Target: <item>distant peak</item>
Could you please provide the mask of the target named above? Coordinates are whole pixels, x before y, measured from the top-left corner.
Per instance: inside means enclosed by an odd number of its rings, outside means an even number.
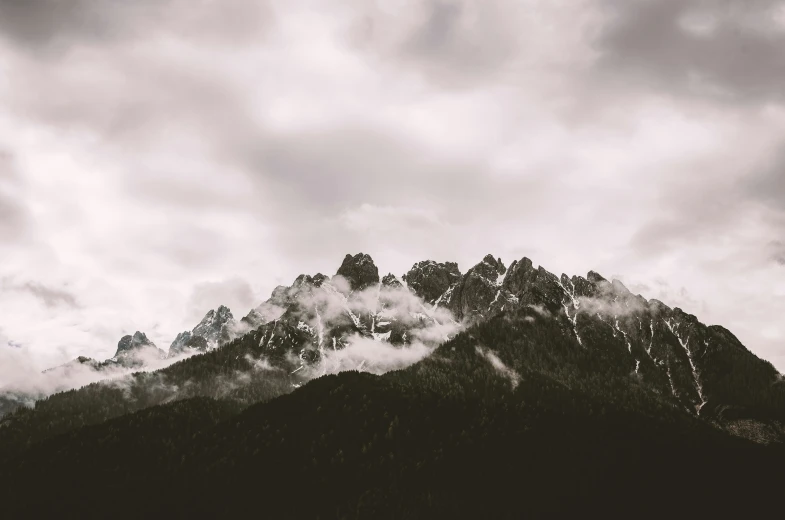
[[[330,277],[325,275],[321,273],[317,273],[312,279],[313,283],[315,287],[320,287],[325,281],[329,281]]]
[[[592,270],[588,272],[587,277],[589,281],[594,283],[607,282],[607,280],[598,273]]]
[[[132,335],[126,335],[121,338],[117,346],[116,356],[128,352],[150,347],[155,347],[154,343],[147,338],[146,334],[139,331],[137,331]]]
[[[501,258],[495,258],[493,255],[489,254],[483,258],[483,263],[488,265],[495,269],[498,273],[502,273],[506,272],[506,268],[502,262]]]
[[[400,281],[396,276],[390,273],[383,277],[382,282],[383,286],[394,287],[402,287],[402,283]]]
[[[495,258],[490,254],[485,256],[481,262],[468,271],[471,273],[486,278],[486,279],[495,283],[500,280],[500,277],[505,274],[507,270],[501,260]]]
[[[233,319],[233,316],[230,309],[224,305],[220,305],[217,309],[211,310],[207,312],[205,316],[202,320],[200,324],[217,321],[224,322]]]
[[[361,290],[380,282],[378,269],[370,255],[362,253],[354,255],[347,254],[337,272],[337,275],[343,276],[349,283],[352,290]]]

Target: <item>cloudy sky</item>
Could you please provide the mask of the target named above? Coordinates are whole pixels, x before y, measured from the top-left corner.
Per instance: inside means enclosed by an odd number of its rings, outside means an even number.
[[[508,262],[526,256],[555,273],[584,274],[591,269],[626,282],[629,288],[730,328],[751,350],[785,372],[785,54],[785,2],[763,0],[137,0],[0,0],[0,351],[26,357],[41,368],[84,354],[102,359],[113,355],[119,336],[140,329],[165,349],[179,331],[192,328],[206,311],[224,302],[239,316],[302,272],[333,274],[346,253],[370,252],[383,272],[403,273],[418,259],[455,260],[464,272],[489,252]]]

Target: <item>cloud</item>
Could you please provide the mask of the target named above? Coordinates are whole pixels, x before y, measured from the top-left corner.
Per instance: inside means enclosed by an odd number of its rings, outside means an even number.
[[[779,211],[785,212],[785,143],[782,143],[780,147],[772,154],[763,161],[760,169],[753,175],[744,181],[743,187],[749,195]]]
[[[1,0],[0,5],[0,34],[20,44],[38,51],[45,50],[50,52],[79,43],[96,44],[135,38],[145,35],[168,32],[178,35],[212,37],[218,40],[229,38],[236,41],[263,28],[271,16],[264,2],[251,2],[240,0],[207,1],[196,3],[179,0],[141,0],[133,2],[118,0],[73,0],[66,2],[55,0]]]
[[[97,371],[95,364],[88,362],[82,363],[76,360],[42,372],[36,368],[37,363],[32,358],[33,354],[29,348],[8,348],[0,345],[0,395],[9,398],[15,398],[27,406],[31,406],[37,400],[52,394],[77,388],[100,381],[111,381],[117,385],[125,385],[129,384],[125,377],[136,372],[152,372],[170,365],[190,356],[186,355],[169,359],[151,358],[146,360],[147,364],[144,368],[127,368],[119,365],[103,367]]]
[[[43,302],[48,307],[56,307],[60,306],[75,307],[79,307],[78,301],[75,295],[66,290],[47,286],[39,282],[31,281],[20,283],[4,277],[0,282],[0,288],[5,291],[14,291],[29,294]]]
[[[319,360],[316,365],[306,367],[301,374],[308,378],[348,370],[368,371],[377,374],[406,367],[429,355],[436,347],[459,331],[463,325],[456,322],[448,310],[441,308],[435,309],[404,287],[372,286],[360,291],[350,293],[349,288],[341,276],[336,275],[330,281],[297,296],[298,306],[302,311],[301,322],[315,337],[310,348],[320,351]],[[396,344],[389,342],[394,332],[398,335],[406,333],[404,344],[398,344],[403,338],[396,336]],[[364,334],[355,333],[357,327],[364,329]],[[302,363],[294,357],[293,362],[296,366]],[[354,325],[347,334],[347,324]]]
[[[381,63],[423,77],[441,88],[454,89],[469,89],[484,85],[505,86],[509,84],[520,84],[527,70],[538,69],[541,65],[533,56],[545,57],[545,62],[551,64],[555,61],[568,62],[582,53],[573,36],[579,34],[575,29],[586,15],[586,2],[538,2],[536,8],[510,0],[427,0],[410,2],[405,9],[373,3],[355,2],[356,14],[349,39],[357,49],[376,55]],[[549,44],[553,41],[552,25],[546,23],[560,25],[563,30],[573,29],[571,33],[560,38],[559,42],[566,51],[560,54]],[[529,84],[541,80],[528,75]]]
[[[251,286],[246,280],[237,277],[215,282],[205,282],[197,284],[193,289],[187,303],[187,313],[190,320],[197,324],[209,310],[215,309],[222,305],[241,313],[247,312],[257,302],[257,298]],[[241,315],[234,318],[241,319]]]
[[[0,248],[5,243],[20,240],[29,229],[29,215],[26,207],[19,201],[19,186],[21,180],[14,163],[12,154],[5,151],[0,146]]]
[[[656,276],[668,280],[674,300],[685,286],[705,321],[727,325],[758,355],[782,359],[780,347],[759,332],[784,313],[777,252],[767,245],[785,234],[778,155],[785,126],[780,53],[783,26],[772,2],[571,0],[516,2],[512,0],[288,1],[108,1],[0,0],[0,104],[9,108],[0,114],[0,276],[69,290],[82,307],[48,306],[39,298],[6,291],[0,297],[6,335],[37,352],[34,359],[41,369],[82,354],[107,358],[122,333],[143,330],[160,346],[195,324],[190,298],[197,284],[240,277],[260,296],[304,272],[324,271],[350,251],[370,251],[384,272],[403,273],[416,261],[433,258],[458,262],[465,270],[491,251],[504,258],[536,257],[548,270],[567,273],[614,272],[651,287]]]
[[[307,374],[311,377],[351,370],[357,370],[380,375],[389,371],[403,369],[417,362],[431,354],[435,348],[418,342],[405,346],[398,346],[355,335],[349,338],[346,346],[339,350],[333,351],[329,350],[319,364],[309,369]]]
[[[0,239],[4,242],[13,241],[24,236],[25,228],[27,224],[27,215],[24,206],[14,199],[0,192]]]
[[[537,305],[529,304],[528,307],[532,309],[543,318],[548,318],[552,317],[551,313],[541,305]],[[532,320],[526,320],[529,321],[534,321]]]
[[[785,242],[781,241],[774,241],[770,243],[772,254],[772,258],[775,262],[781,266],[785,266]]]
[[[437,77],[439,81],[447,83],[458,81],[465,82],[487,77],[501,71],[508,62],[517,56],[521,40],[511,20],[515,19],[509,11],[514,5],[493,0],[481,2],[464,2],[436,0],[423,2],[420,16],[413,29],[397,50],[399,58],[411,60],[423,67],[427,74]]]
[[[608,74],[659,91],[742,104],[772,101],[781,102],[785,91],[785,79],[780,72],[785,65],[785,58],[780,51],[785,42],[785,31],[774,15],[783,4],[776,0],[723,0],[712,2],[693,0],[674,2],[647,0],[608,0],[603,3],[610,21],[604,27],[596,42],[601,55],[598,65]]]
[[[516,371],[506,366],[496,354],[491,350],[480,346],[476,346],[475,349],[478,354],[488,360],[492,367],[503,377],[507,378],[510,382],[513,389],[517,387],[520,382],[521,377]]]
[[[577,311],[582,313],[599,314],[610,316],[623,316],[635,313],[640,313],[647,309],[647,303],[645,299],[636,297],[618,280],[613,280],[612,282],[602,281],[598,284],[598,289],[600,294],[596,297],[578,297],[578,306]]]
[[[431,232],[439,232],[438,228],[443,226],[434,210],[406,207],[380,206],[365,203],[356,208],[347,210],[342,213],[341,218],[347,228],[360,231],[385,232],[396,229],[429,228]]]

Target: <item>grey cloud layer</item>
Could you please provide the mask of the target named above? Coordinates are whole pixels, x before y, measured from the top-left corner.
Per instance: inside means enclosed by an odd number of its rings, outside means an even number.
[[[776,275],[782,273],[781,237],[785,234],[784,142],[782,27],[774,15],[777,2],[744,2],[436,0],[388,2],[299,0],[208,2],[0,0],[0,100],[7,109],[0,121],[0,211],[0,246],[9,253],[0,275],[50,288],[69,288],[81,308],[71,308],[67,299],[24,298],[31,307],[17,310],[10,290],[0,308],[19,325],[0,323],[11,340],[41,322],[40,349],[92,354],[124,330],[142,329],[163,345],[211,308],[225,302],[239,316],[278,284],[289,284],[299,273],[331,272],[346,252],[369,251],[383,270],[401,274],[419,259],[456,260],[464,270],[490,252],[507,260],[528,255],[552,271],[618,273],[653,288],[656,276],[689,293],[668,289],[672,304],[706,310],[700,318],[729,325],[758,353],[785,367],[776,317],[785,309]],[[56,333],[71,326],[72,336]]]
[[[642,0],[606,0],[605,4],[610,20],[596,42],[602,52],[601,65],[611,74],[636,79],[641,86],[647,86],[659,91],[673,91],[741,103],[765,101],[782,101],[785,90],[785,55],[781,52],[785,44],[785,25],[777,16],[782,17],[783,2],[776,0],[696,0],[674,1]]]
[[[28,221],[28,216],[25,206],[18,201],[15,189],[18,185],[20,180],[13,163],[13,156],[0,148],[0,241],[8,243],[22,237],[27,229]]]
[[[28,281],[21,283],[6,279],[0,280],[0,288],[4,291],[14,291],[22,293],[27,293],[40,300],[44,303],[46,307],[56,307],[61,306],[74,307],[80,307],[75,295],[66,290],[50,287],[38,282],[32,281]]]
[[[181,36],[217,37],[219,41],[224,38],[238,40],[264,28],[271,15],[264,1],[247,2],[243,0],[201,1],[197,2],[185,0],[138,0],[131,2],[119,0],[0,0],[0,32],[13,41],[37,51],[58,51],[77,43],[100,44],[119,40],[145,38],[152,32],[165,31]]]
[[[753,197],[757,198],[770,205],[776,210],[785,211],[785,142],[782,147],[767,161],[762,164],[760,169],[746,182],[744,186]]]

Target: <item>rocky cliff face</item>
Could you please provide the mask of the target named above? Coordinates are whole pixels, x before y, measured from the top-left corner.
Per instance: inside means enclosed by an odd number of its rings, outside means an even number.
[[[372,285],[379,283],[379,276],[378,269],[369,255],[361,253],[354,256],[347,254],[337,272],[337,274],[345,278],[349,282],[351,291],[361,291]]]
[[[171,345],[169,351],[169,358],[190,351],[196,351],[203,352],[218,347],[236,337],[244,329],[235,320],[229,308],[222,305],[217,309],[209,311],[197,326],[191,331],[186,331],[179,334]],[[263,320],[265,308],[260,306],[259,310],[254,310],[248,319],[250,323],[245,328],[254,325],[258,326]]]
[[[122,365],[133,366],[139,366],[147,364],[151,361],[165,358],[165,352],[157,348],[153,342],[149,340],[144,333],[137,331],[132,335],[126,335],[119,341],[116,353],[112,360]]]
[[[462,275],[458,268],[458,264],[453,262],[439,263],[429,260],[416,263],[403,277],[408,287],[418,296],[430,304],[436,304],[437,300],[445,305],[451,301],[452,292],[447,292],[461,284]]]

